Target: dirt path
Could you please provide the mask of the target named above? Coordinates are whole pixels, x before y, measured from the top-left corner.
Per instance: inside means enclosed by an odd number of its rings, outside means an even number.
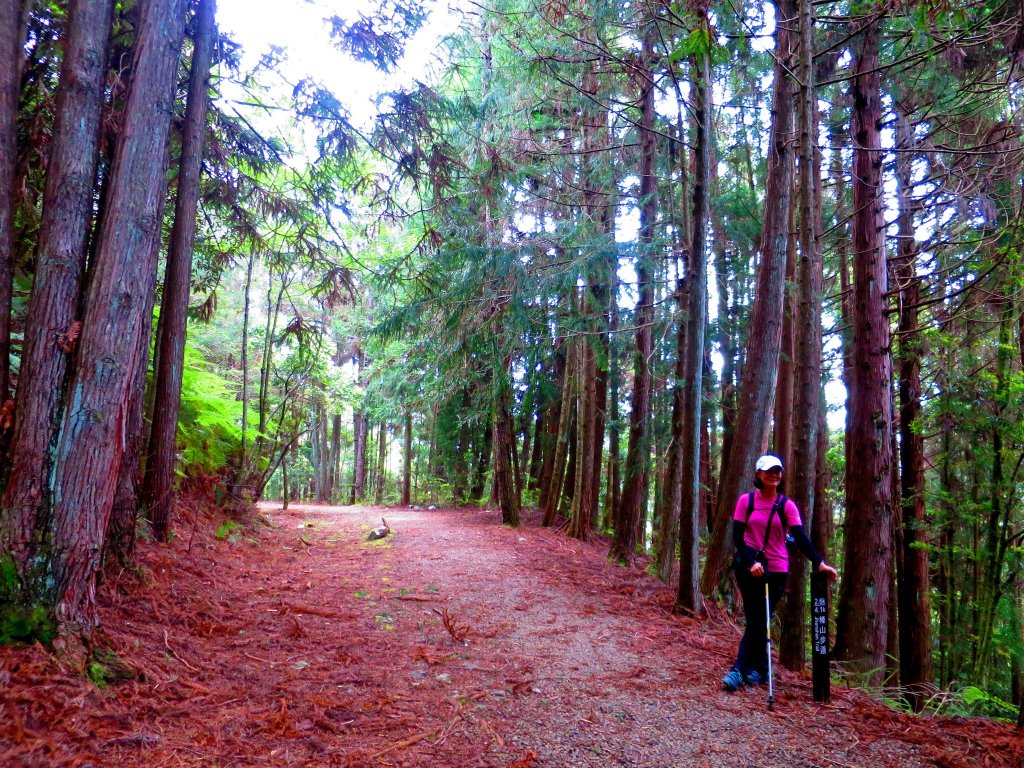
[[[724,694],[718,681],[735,650],[739,630],[721,616],[698,622],[670,615],[672,592],[643,573],[609,565],[603,544],[580,544],[528,521],[521,530],[504,529],[493,511],[308,507],[264,508],[273,525],[242,531],[221,530],[222,538],[185,532],[171,547],[144,546],[145,584],[125,576],[106,590],[105,641],[144,678],[99,689],[61,670],[42,649],[0,649],[0,696],[8,715],[0,730],[0,766],[434,766],[506,768],[668,768],[672,766],[1019,766],[1024,758],[1022,739],[1010,728],[977,721],[909,717],[891,712],[856,691],[836,690],[830,706],[812,704],[809,678],[784,672],[777,683],[775,713],[766,712],[764,689]],[[364,540],[383,515],[394,533],[378,543]]]

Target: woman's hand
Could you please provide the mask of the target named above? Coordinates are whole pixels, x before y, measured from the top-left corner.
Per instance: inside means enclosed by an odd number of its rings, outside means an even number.
[[[761,578],[764,574],[764,567],[762,563],[758,561],[756,561],[751,567],[749,571],[752,576],[756,578]]]
[[[829,576],[830,581],[836,581],[838,578],[838,573],[836,569],[828,564],[824,561],[822,561],[817,568],[818,572],[827,573]]]

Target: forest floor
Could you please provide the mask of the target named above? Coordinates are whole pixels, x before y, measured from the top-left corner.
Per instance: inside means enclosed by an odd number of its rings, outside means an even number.
[[[1024,765],[1024,737],[1010,726],[979,719],[910,716],[890,710],[861,691],[834,686],[830,705],[813,704],[810,676],[783,671],[777,677],[775,711],[767,711],[765,688],[724,693],[719,681],[732,659],[741,630],[720,610],[700,621],[672,615],[673,591],[639,570],[609,564],[606,542],[581,543],[539,526],[529,512],[519,530],[502,527],[497,511],[294,506],[287,511],[265,504],[258,523],[231,531],[206,517],[182,522],[172,545],[139,544],[140,571],[111,576],[102,587],[102,641],[134,679],[97,686],[39,647],[0,648],[0,766],[96,767],[221,766],[399,766],[525,768],[664,768],[686,766],[1011,768]],[[394,532],[379,542],[365,541],[383,515]]]

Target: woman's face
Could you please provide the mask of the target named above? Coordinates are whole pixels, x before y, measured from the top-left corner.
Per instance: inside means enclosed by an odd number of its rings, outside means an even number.
[[[775,488],[781,483],[783,472],[782,468],[777,466],[766,470],[758,471],[756,474],[766,488]]]

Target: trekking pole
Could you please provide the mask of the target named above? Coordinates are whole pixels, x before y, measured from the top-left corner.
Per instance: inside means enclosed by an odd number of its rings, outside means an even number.
[[[771,616],[769,592],[769,587],[767,577],[767,573],[765,576],[766,625],[768,672],[768,698],[767,703],[769,711],[773,711],[774,707],[773,685],[772,662]]]

